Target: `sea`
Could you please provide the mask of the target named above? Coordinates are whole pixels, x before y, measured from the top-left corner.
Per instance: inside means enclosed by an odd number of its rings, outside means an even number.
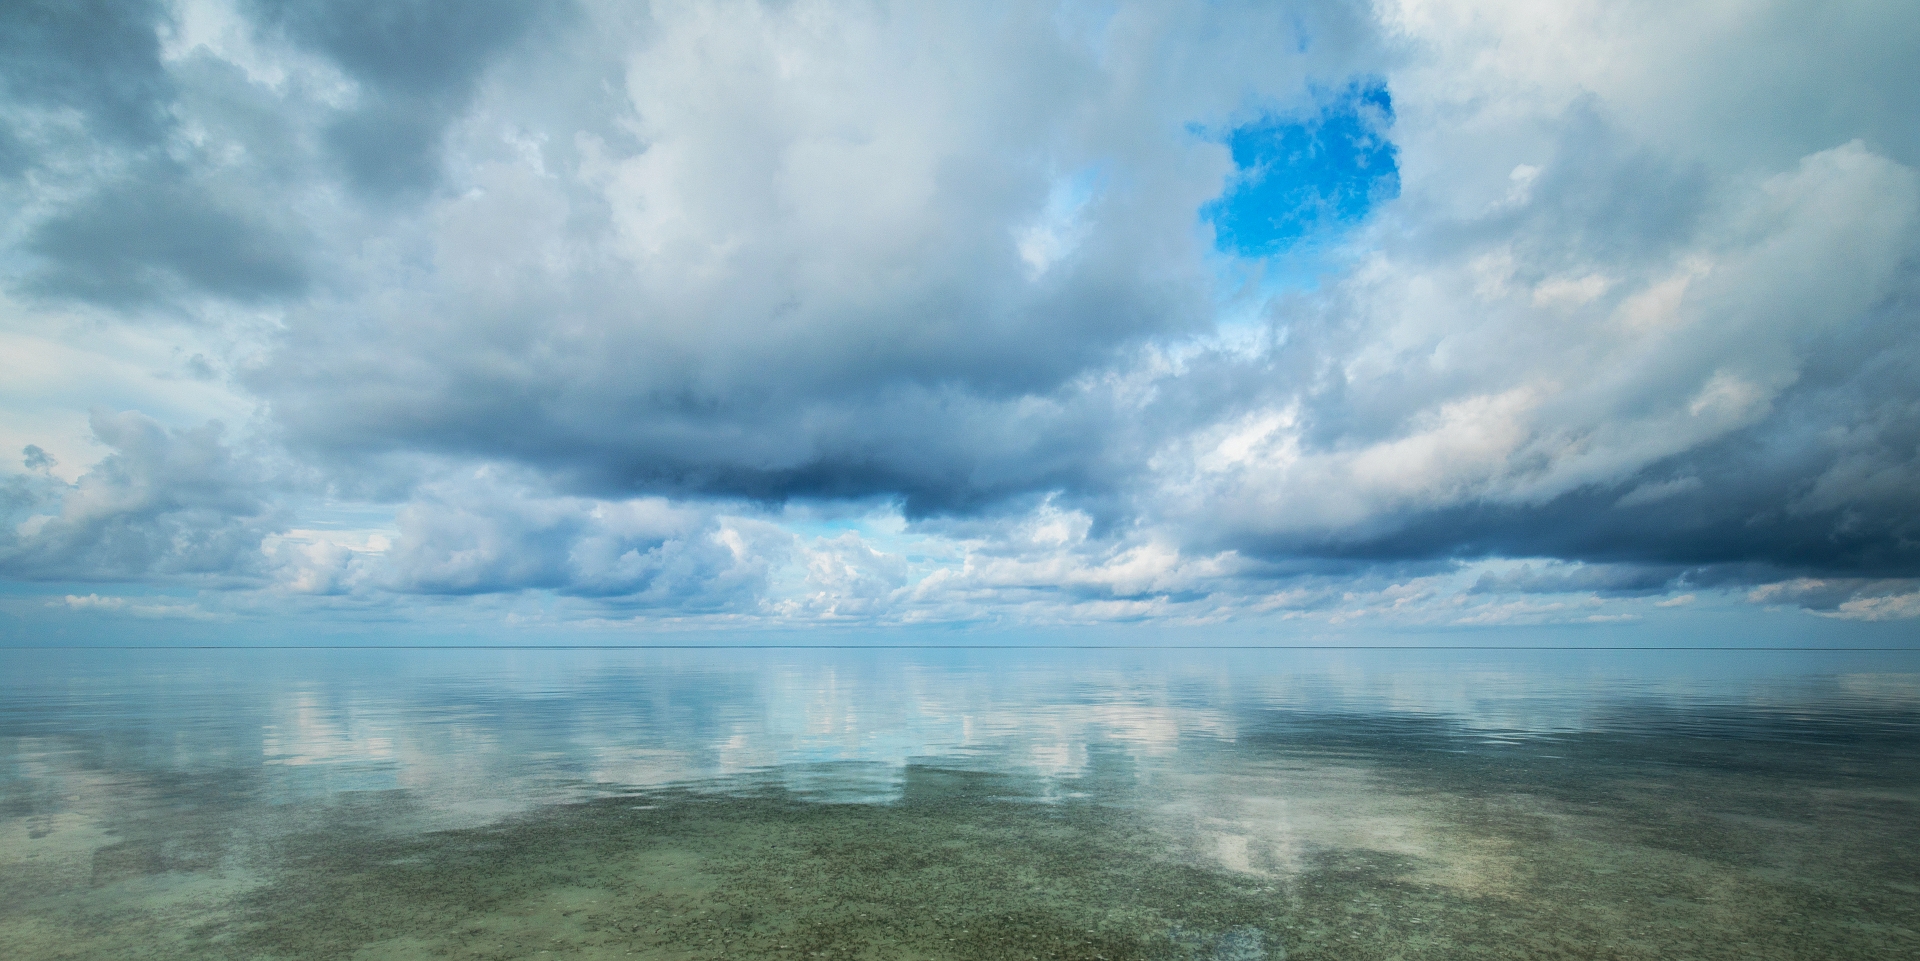
[[[710,647],[675,649],[52,649],[0,651],[0,955],[8,959],[1086,959],[1887,959],[1920,957],[1920,652],[1711,650]]]

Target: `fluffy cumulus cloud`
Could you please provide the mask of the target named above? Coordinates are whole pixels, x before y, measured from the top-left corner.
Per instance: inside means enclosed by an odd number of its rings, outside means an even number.
[[[40,447],[28,446],[23,461],[32,473],[12,478],[4,493],[7,526],[0,529],[0,570],[11,576],[41,579],[110,580],[158,576],[245,583],[260,573],[260,541],[283,520],[261,491],[272,483],[239,463],[222,441],[220,424],[170,431],[143,414],[94,411],[91,432],[112,451],[74,484],[64,484],[49,475],[52,460]]]
[[[28,0],[0,8],[0,332],[12,387],[0,387],[17,464],[0,481],[0,576],[76,615],[188,610],[148,593],[195,594],[192,611],[385,619],[452,610],[597,625],[1257,623],[1550,624],[1787,609],[1858,621],[1908,621],[1920,608],[1920,125],[1910,102],[1920,10],[1909,4],[1384,1],[984,3],[557,0],[444,5],[350,0]]]

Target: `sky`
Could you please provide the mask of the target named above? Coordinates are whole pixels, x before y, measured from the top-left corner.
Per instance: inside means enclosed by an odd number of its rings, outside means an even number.
[[[17,0],[0,6],[0,623],[9,645],[183,643],[1435,643],[1920,645],[1920,106],[1920,4],[1770,0],[1404,0],[938,3],[474,0],[457,8],[411,0]]]

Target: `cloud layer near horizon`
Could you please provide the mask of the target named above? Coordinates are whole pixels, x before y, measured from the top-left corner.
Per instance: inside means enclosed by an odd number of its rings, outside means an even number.
[[[450,19],[430,4],[344,0],[12,4],[0,16],[0,327],[11,369],[4,438],[23,458],[1,484],[0,575],[12,581],[202,592],[201,607],[233,613],[299,605],[344,617],[462,599],[546,596],[565,619],[667,618],[718,623],[1183,620],[1393,611],[1424,624],[1611,618],[1705,592],[1870,621],[1920,616],[1920,271],[1920,125],[1908,100],[1920,14],[1907,5],[1568,3],[1421,2],[1008,4],[554,2],[478,4]]]

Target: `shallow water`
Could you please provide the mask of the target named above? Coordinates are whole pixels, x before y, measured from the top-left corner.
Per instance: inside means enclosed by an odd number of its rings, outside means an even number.
[[[8,958],[1165,958],[1235,961],[1288,958],[1888,958],[1920,954],[1920,655],[1898,653],[1429,651],[1012,651],[898,649],[817,651],[0,651],[0,942]]]

